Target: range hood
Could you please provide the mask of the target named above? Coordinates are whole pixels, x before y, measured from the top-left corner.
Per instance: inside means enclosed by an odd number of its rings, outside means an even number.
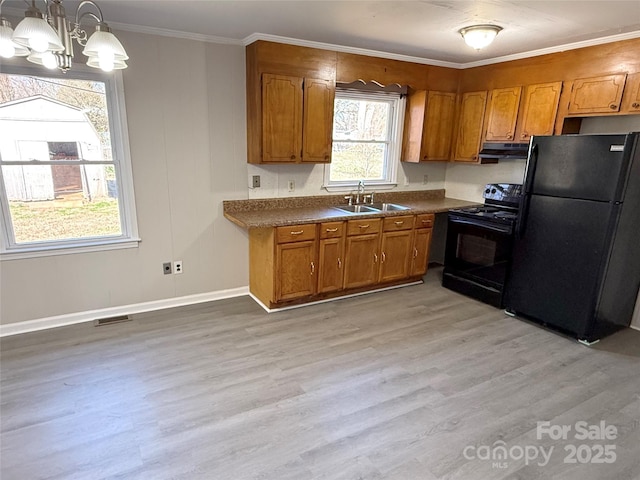
[[[482,149],[479,153],[480,163],[498,163],[499,160],[526,160],[528,155],[529,143],[484,143]]]

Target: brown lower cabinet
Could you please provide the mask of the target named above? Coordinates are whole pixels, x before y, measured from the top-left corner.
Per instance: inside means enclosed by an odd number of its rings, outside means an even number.
[[[374,289],[382,286],[405,283],[417,279],[426,273],[434,214],[423,214],[361,219],[333,222],[253,229],[249,231],[250,247],[250,292],[269,308],[275,308]]]

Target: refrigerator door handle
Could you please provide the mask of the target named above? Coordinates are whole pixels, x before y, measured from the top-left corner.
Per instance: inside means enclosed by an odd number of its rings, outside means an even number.
[[[525,232],[526,218],[528,215],[529,206],[538,160],[538,145],[534,144],[532,147],[528,165],[526,182],[524,186],[524,193],[522,197],[522,202],[516,224],[515,230],[518,238],[522,238]]]

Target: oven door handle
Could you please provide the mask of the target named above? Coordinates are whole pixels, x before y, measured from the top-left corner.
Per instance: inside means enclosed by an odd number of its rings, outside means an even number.
[[[531,149],[531,153],[527,170],[526,183],[524,187],[524,192],[522,197],[522,201],[516,223],[515,231],[518,238],[524,237],[526,225],[526,217],[527,219],[530,203],[531,191],[532,189],[538,161],[538,145],[534,144]]]
[[[507,234],[511,233],[511,226],[500,226],[472,220],[459,217],[454,217],[450,216],[449,219],[452,223],[468,225],[477,227],[482,228],[496,232]]]

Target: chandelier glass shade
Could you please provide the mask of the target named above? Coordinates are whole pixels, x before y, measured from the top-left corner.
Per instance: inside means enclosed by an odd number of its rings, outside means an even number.
[[[466,44],[475,49],[479,50],[491,44],[497,35],[502,29],[502,27],[496,25],[487,24],[483,25],[476,25],[463,28],[459,31]]]
[[[16,56],[26,56],[27,61],[50,68],[58,68],[63,71],[71,69],[74,56],[73,47],[73,39],[84,48],[82,52],[87,58],[86,65],[108,71],[127,68],[128,55],[103,18],[102,12],[96,3],[91,0],[83,0],[77,8],[74,22],[68,20],[61,0],[41,0],[45,6],[45,15],[36,6],[36,1],[32,0],[31,4],[25,13],[25,18],[19,22],[14,32],[8,20],[0,15],[0,56],[7,59]],[[95,22],[95,30],[89,37],[81,24],[87,17]],[[97,13],[85,11],[92,7]],[[0,0],[0,5],[6,0]]]

